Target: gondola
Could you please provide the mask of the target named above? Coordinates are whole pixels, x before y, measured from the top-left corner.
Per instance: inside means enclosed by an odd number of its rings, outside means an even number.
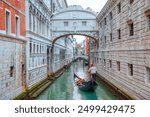
[[[94,91],[96,89],[97,85],[98,84],[94,81],[90,81],[86,82],[84,81],[83,83],[79,85],[75,82],[79,89],[83,91]],[[81,78],[75,74],[74,75],[74,80],[77,79],[82,80],[82,78]]]

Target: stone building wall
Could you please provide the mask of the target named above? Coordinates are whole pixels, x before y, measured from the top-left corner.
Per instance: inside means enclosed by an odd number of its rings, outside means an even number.
[[[18,41],[13,38],[11,38],[4,36],[0,36],[0,99],[12,99],[21,93],[24,89],[26,84],[24,83],[26,82],[25,78],[25,68],[26,62],[25,64],[26,59],[25,57],[26,55],[26,51],[24,42],[18,40]]]
[[[25,90],[26,86],[26,40],[27,42],[25,35],[26,37],[25,24],[25,0],[18,1],[14,0],[9,0],[11,1],[5,0],[1,0],[0,3],[0,99],[12,99],[14,98],[23,91]]]
[[[108,0],[105,6],[102,10],[97,17],[97,21],[99,26],[99,47],[96,51],[93,50],[94,61],[96,64],[98,69],[98,73],[122,90],[124,91],[134,98],[139,99],[150,99],[150,15],[149,10],[150,12],[150,7],[147,7],[149,0],[134,0],[130,3],[131,0]],[[120,12],[118,11],[120,2]]]
[[[26,27],[28,41],[27,48],[28,48],[27,53],[27,82],[28,88],[30,88],[42,80],[46,78],[48,73],[49,67],[48,67],[50,63],[49,62],[48,57],[49,55],[48,50],[50,50],[51,43],[50,38],[51,40],[50,23],[50,19],[51,15],[52,15],[50,10],[44,1],[28,0],[26,0],[26,19],[27,23]]]

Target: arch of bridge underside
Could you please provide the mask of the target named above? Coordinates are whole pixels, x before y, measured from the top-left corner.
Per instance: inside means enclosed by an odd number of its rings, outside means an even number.
[[[98,39],[87,34],[81,33],[67,33],[69,34],[65,34],[58,37],[54,39],[53,39],[52,43],[52,47],[54,47],[55,42],[60,39],[64,37],[66,37],[74,35],[86,36],[90,38],[91,39],[92,39],[96,42],[98,42]]]
[[[54,45],[56,41],[62,37],[65,37],[71,35],[78,35],[87,36],[96,41],[98,41],[99,34],[97,26],[96,17],[96,13],[91,11],[92,10],[88,10],[90,9],[85,10],[80,6],[78,6],[74,5],[60,11],[54,14],[51,19],[52,24],[52,28],[51,30],[52,34],[51,38],[52,38],[51,58],[51,62],[53,62],[54,49]],[[51,65],[51,69],[53,72],[53,69]]]

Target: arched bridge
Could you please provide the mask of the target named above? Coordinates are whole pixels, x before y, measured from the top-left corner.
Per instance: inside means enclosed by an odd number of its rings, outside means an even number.
[[[82,55],[78,55],[80,56],[75,56],[75,59],[81,59],[88,60],[88,56]]]
[[[51,18],[52,24],[51,22],[52,27],[51,32],[52,43],[51,52],[51,58],[50,62],[53,63],[54,59],[54,45],[56,41],[62,37],[65,37],[69,35],[81,35],[91,37],[89,38],[93,39],[98,42],[99,32],[98,33],[98,28],[96,20],[96,16],[97,14],[89,9],[84,10],[81,6],[73,5],[74,6],[69,6],[69,7],[60,11],[57,11]],[[51,63],[51,71],[53,71],[53,67]]]

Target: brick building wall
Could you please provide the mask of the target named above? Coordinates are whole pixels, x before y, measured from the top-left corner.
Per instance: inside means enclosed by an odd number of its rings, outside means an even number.
[[[93,50],[94,61],[96,64],[98,69],[98,73],[106,79],[131,96],[136,99],[150,99],[150,9],[149,5],[150,1],[148,0],[112,0],[114,1],[108,0],[108,1],[102,10],[98,15],[97,20],[99,27],[99,35],[100,33],[99,42],[99,46],[98,51]]]

